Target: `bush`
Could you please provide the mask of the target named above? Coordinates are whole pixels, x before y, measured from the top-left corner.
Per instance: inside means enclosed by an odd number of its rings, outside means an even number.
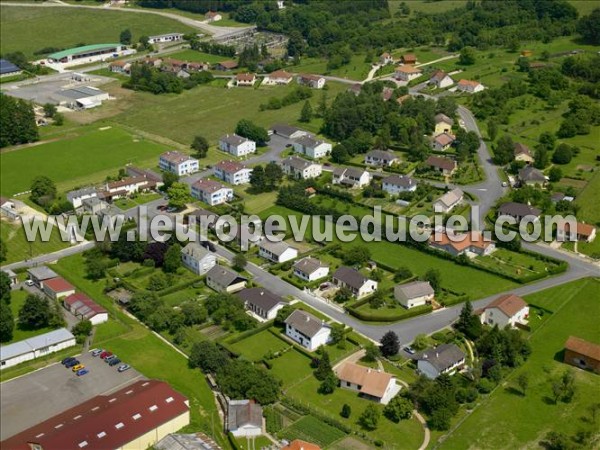
[[[481,393],[483,394],[487,394],[491,392],[495,387],[496,386],[494,382],[486,378],[482,378],[477,384],[477,390]]]

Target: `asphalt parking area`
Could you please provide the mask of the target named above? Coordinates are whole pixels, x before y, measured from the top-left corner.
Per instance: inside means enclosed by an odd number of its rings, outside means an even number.
[[[69,369],[58,363],[18,378],[0,384],[0,441],[5,439],[85,401],[97,395],[113,392],[144,377],[133,368],[121,373],[117,371],[118,365],[111,367],[98,357],[94,358],[88,353],[76,357],[89,369],[89,373],[83,376],[78,376]]]

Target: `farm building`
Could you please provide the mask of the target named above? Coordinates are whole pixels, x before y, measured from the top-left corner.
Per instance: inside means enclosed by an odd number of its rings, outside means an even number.
[[[183,37],[183,33],[169,33],[167,34],[157,35],[148,37],[148,44],[157,44],[182,41]]]
[[[73,286],[61,277],[56,277],[44,281],[43,291],[51,298],[54,300],[64,297],[68,296],[75,293],[75,287]]]
[[[104,100],[108,100],[110,97],[108,93],[94,87],[88,86],[81,86],[59,91],[57,94],[59,98],[58,105],[66,106],[72,109],[90,109],[101,105]]]
[[[3,77],[7,77],[21,74],[22,70],[17,66],[11,62],[5,59],[0,59],[0,78]]]
[[[64,67],[90,63],[99,61],[103,61],[110,58],[121,56],[125,50],[125,46],[121,44],[93,44],[69,49],[53,53],[48,56],[48,62],[54,64],[60,64]]]
[[[0,369],[11,367],[26,361],[32,360],[70,347],[76,344],[75,336],[65,328],[61,328],[56,330],[7,345],[0,346]]]
[[[233,436],[240,437],[258,436],[262,434],[263,417],[262,416],[262,407],[258,404],[251,400],[229,400],[227,410],[227,421],[226,428]]]
[[[108,320],[108,312],[102,307],[84,294],[82,293],[75,293],[66,297],[63,302],[64,307],[74,315],[82,320],[88,319],[94,326],[105,322]]]
[[[591,370],[597,373],[600,373],[600,345],[584,340],[574,336],[570,336],[567,340],[564,347],[565,348],[563,361],[566,363],[582,369]]]

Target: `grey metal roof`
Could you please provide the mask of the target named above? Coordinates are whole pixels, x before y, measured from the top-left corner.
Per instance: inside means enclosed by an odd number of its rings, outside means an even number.
[[[276,134],[289,137],[290,136],[299,131],[304,133],[304,130],[285,124],[274,124],[271,128],[272,131]]]
[[[419,360],[426,360],[435,367],[438,372],[441,372],[449,368],[458,363],[465,358],[464,352],[454,344],[442,344],[435,348],[426,350],[415,355],[414,359]]]
[[[281,297],[264,288],[254,287],[256,288],[249,288],[241,290],[237,295],[243,301],[257,306],[266,311],[269,311],[273,308],[282,303],[285,303]]]
[[[45,266],[41,266],[35,267],[27,269],[28,274],[39,280],[45,280],[53,278],[58,277],[57,273]]]
[[[21,69],[13,63],[5,59],[0,59],[0,75],[9,74],[9,73],[21,71]]]
[[[338,268],[332,277],[341,281],[347,285],[352,287],[356,289],[360,289],[368,279],[367,277],[362,274],[357,270],[353,268],[343,266]]]
[[[296,308],[288,317],[284,322],[311,339],[314,336],[324,327],[330,328],[324,321],[305,311]]]
[[[399,175],[392,175],[382,180],[384,184],[385,183],[406,188],[411,187],[416,184],[415,180],[407,176]]]
[[[221,448],[209,437],[200,433],[194,434],[182,434],[174,433],[166,436],[153,446],[160,450],[220,450]]]
[[[231,431],[247,425],[252,425],[258,427],[262,427],[262,407],[258,404],[249,400],[230,400],[228,406],[228,429]]]
[[[298,270],[309,275],[317,270],[322,267],[329,267],[316,258],[310,257],[306,257],[294,263],[293,267]]]
[[[60,91],[59,93],[61,96],[73,99],[78,99],[100,95],[106,93],[99,89],[91,87],[85,86],[81,86],[79,87],[73,88]]]
[[[226,144],[237,146],[249,140],[245,138],[237,135],[238,134],[233,134],[229,135],[229,134],[220,138],[220,141],[223,142],[228,143]]]
[[[65,328],[61,328],[41,335],[36,336],[4,346],[0,346],[0,360],[4,361],[39,349],[64,342],[75,338],[74,335]]]
[[[88,195],[93,195],[97,193],[96,188],[92,187],[87,187],[80,189],[71,191],[66,194],[66,196],[67,200],[71,202],[76,198],[77,198]]]
[[[416,298],[429,295],[433,295],[434,291],[429,282],[419,281],[413,282],[401,285],[397,285],[396,288],[400,290],[408,299]]]
[[[217,265],[212,268],[206,274],[207,278],[211,278],[216,283],[222,286],[228,286],[234,283],[236,280],[245,281],[246,279],[233,270],[223,266]]]
[[[195,242],[189,242],[181,251],[182,253],[187,255],[197,260],[200,260],[210,253],[207,249],[201,246]]]

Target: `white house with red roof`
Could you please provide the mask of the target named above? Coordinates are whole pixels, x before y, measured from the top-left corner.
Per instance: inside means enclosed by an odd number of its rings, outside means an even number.
[[[368,399],[385,405],[399,392],[401,388],[396,382],[396,378],[388,373],[368,367],[361,366],[350,362],[346,362],[337,369],[336,374],[340,381],[340,387],[358,392],[360,397]]]
[[[200,200],[212,206],[222,204],[232,200],[234,196],[233,190],[216,181],[207,179],[201,179],[192,184],[191,193],[192,197]]]
[[[496,326],[503,328],[508,325],[514,327],[518,324],[527,324],[529,315],[529,307],[525,301],[520,297],[513,294],[506,294],[497,298],[485,307],[480,310],[480,318],[482,323],[492,326]]]
[[[460,91],[470,93],[475,93],[483,91],[486,88],[482,84],[476,81],[471,80],[461,79],[457,85],[457,90]]]
[[[262,85],[286,85],[290,83],[293,79],[293,75],[283,70],[277,70],[265,76],[263,79]]]
[[[218,162],[214,167],[214,172],[215,176],[223,181],[233,185],[237,185],[249,183],[253,169],[248,167],[241,163],[234,161],[224,161],[226,160]]]
[[[404,65],[396,68],[394,76],[397,80],[408,82],[420,77],[422,74],[422,70],[413,66],[409,65]]]
[[[237,87],[238,86],[253,86],[255,83],[257,79],[255,74],[253,73],[238,73],[235,78]]]
[[[160,169],[166,171],[174,173],[180,176],[187,175],[199,171],[199,161],[187,155],[177,151],[169,151],[160,155],[159,164]]]

